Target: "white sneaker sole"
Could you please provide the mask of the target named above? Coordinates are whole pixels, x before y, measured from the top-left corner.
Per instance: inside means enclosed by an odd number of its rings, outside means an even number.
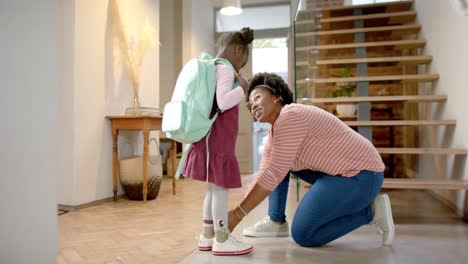
[[[212,250],[212,246],[198,246],[198,249],[201,251],[208,251]]]
[[[244,236],[253,237],[287,237],[289,236],[289,232],[260,232],[243,229],[243,234]]]
[[[205,238],[199,238],[198,245],[198,249],[201,251],[208,251],[212,250],[213,242],[213,238],[209,239]]]
[[[253,246],[252,246],[248,248],[240,251],[217,251],[213,250],[212,253],[214,255],[241,255],[249,253],[253,250]]]
[[[388,246],[391,245],[392,241],[393,241],[395,232],[395,228],[393,220],[392,212],[391,207],[389,196],[387,194],[383,194],[382,197],[384,199],[385,205],[385,210],[386,216],[388,220],[389,227],[388,236],[383,242],[383,244]]]

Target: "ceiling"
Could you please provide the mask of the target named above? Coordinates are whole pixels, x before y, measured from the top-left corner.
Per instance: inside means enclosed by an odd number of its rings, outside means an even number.
[[[271,4],[286,3],[290,3],[290,0],[241,0],[241,4],[244,5],[248,6],[253,5],[266,5]],[[222,0],[212,0],[214,4],[215,8],[220,8],[222,5]]]

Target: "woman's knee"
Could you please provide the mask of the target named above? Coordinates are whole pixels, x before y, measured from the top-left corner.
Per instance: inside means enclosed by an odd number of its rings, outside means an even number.
[[[319,247],[324,245],[323,241],[320,241],[316,235],[316,231],[311,230],[311,228],[304,228],[303,226],[295,225],[293,224],[291,228],[291,234],[294,241],[299,245],[303,247]]]

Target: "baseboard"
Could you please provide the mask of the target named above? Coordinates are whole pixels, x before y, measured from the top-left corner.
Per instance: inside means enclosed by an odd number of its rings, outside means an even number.
[[[98,200],[83,204],[73,206],[67,205],[58,204],[58,208],[65,211],[71,211],[79,209],[81,209],[93,206],[98,205],[109,202],[113,201],[113,197],[109,197],[107,198],[106,198]],[[122,195],[117,195],[117,199],[121,199],[121,198],[125,197],[125,194],[120,194]]]
[[[74,206],[70,206],[66,205],[58,204],[58,210],[62,210],[63,211],[68,212],[72,211],[76,209]]]

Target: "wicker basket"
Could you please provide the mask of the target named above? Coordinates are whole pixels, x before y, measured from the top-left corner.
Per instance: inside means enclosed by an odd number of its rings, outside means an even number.
[[[142,187],[143,189],[143,158],[142,156],[119,160],[120,181],[125,193],[129,200],[143,200]],[[160,188],[162,176],[162,167],[161,154],[156,156],[150,156],[149,159],[148,169],[147,188],[148,191],[147,196],[147,200],[152,200],[157,198]],[[157,141],[154,138],[154,140],[157,145]]]

